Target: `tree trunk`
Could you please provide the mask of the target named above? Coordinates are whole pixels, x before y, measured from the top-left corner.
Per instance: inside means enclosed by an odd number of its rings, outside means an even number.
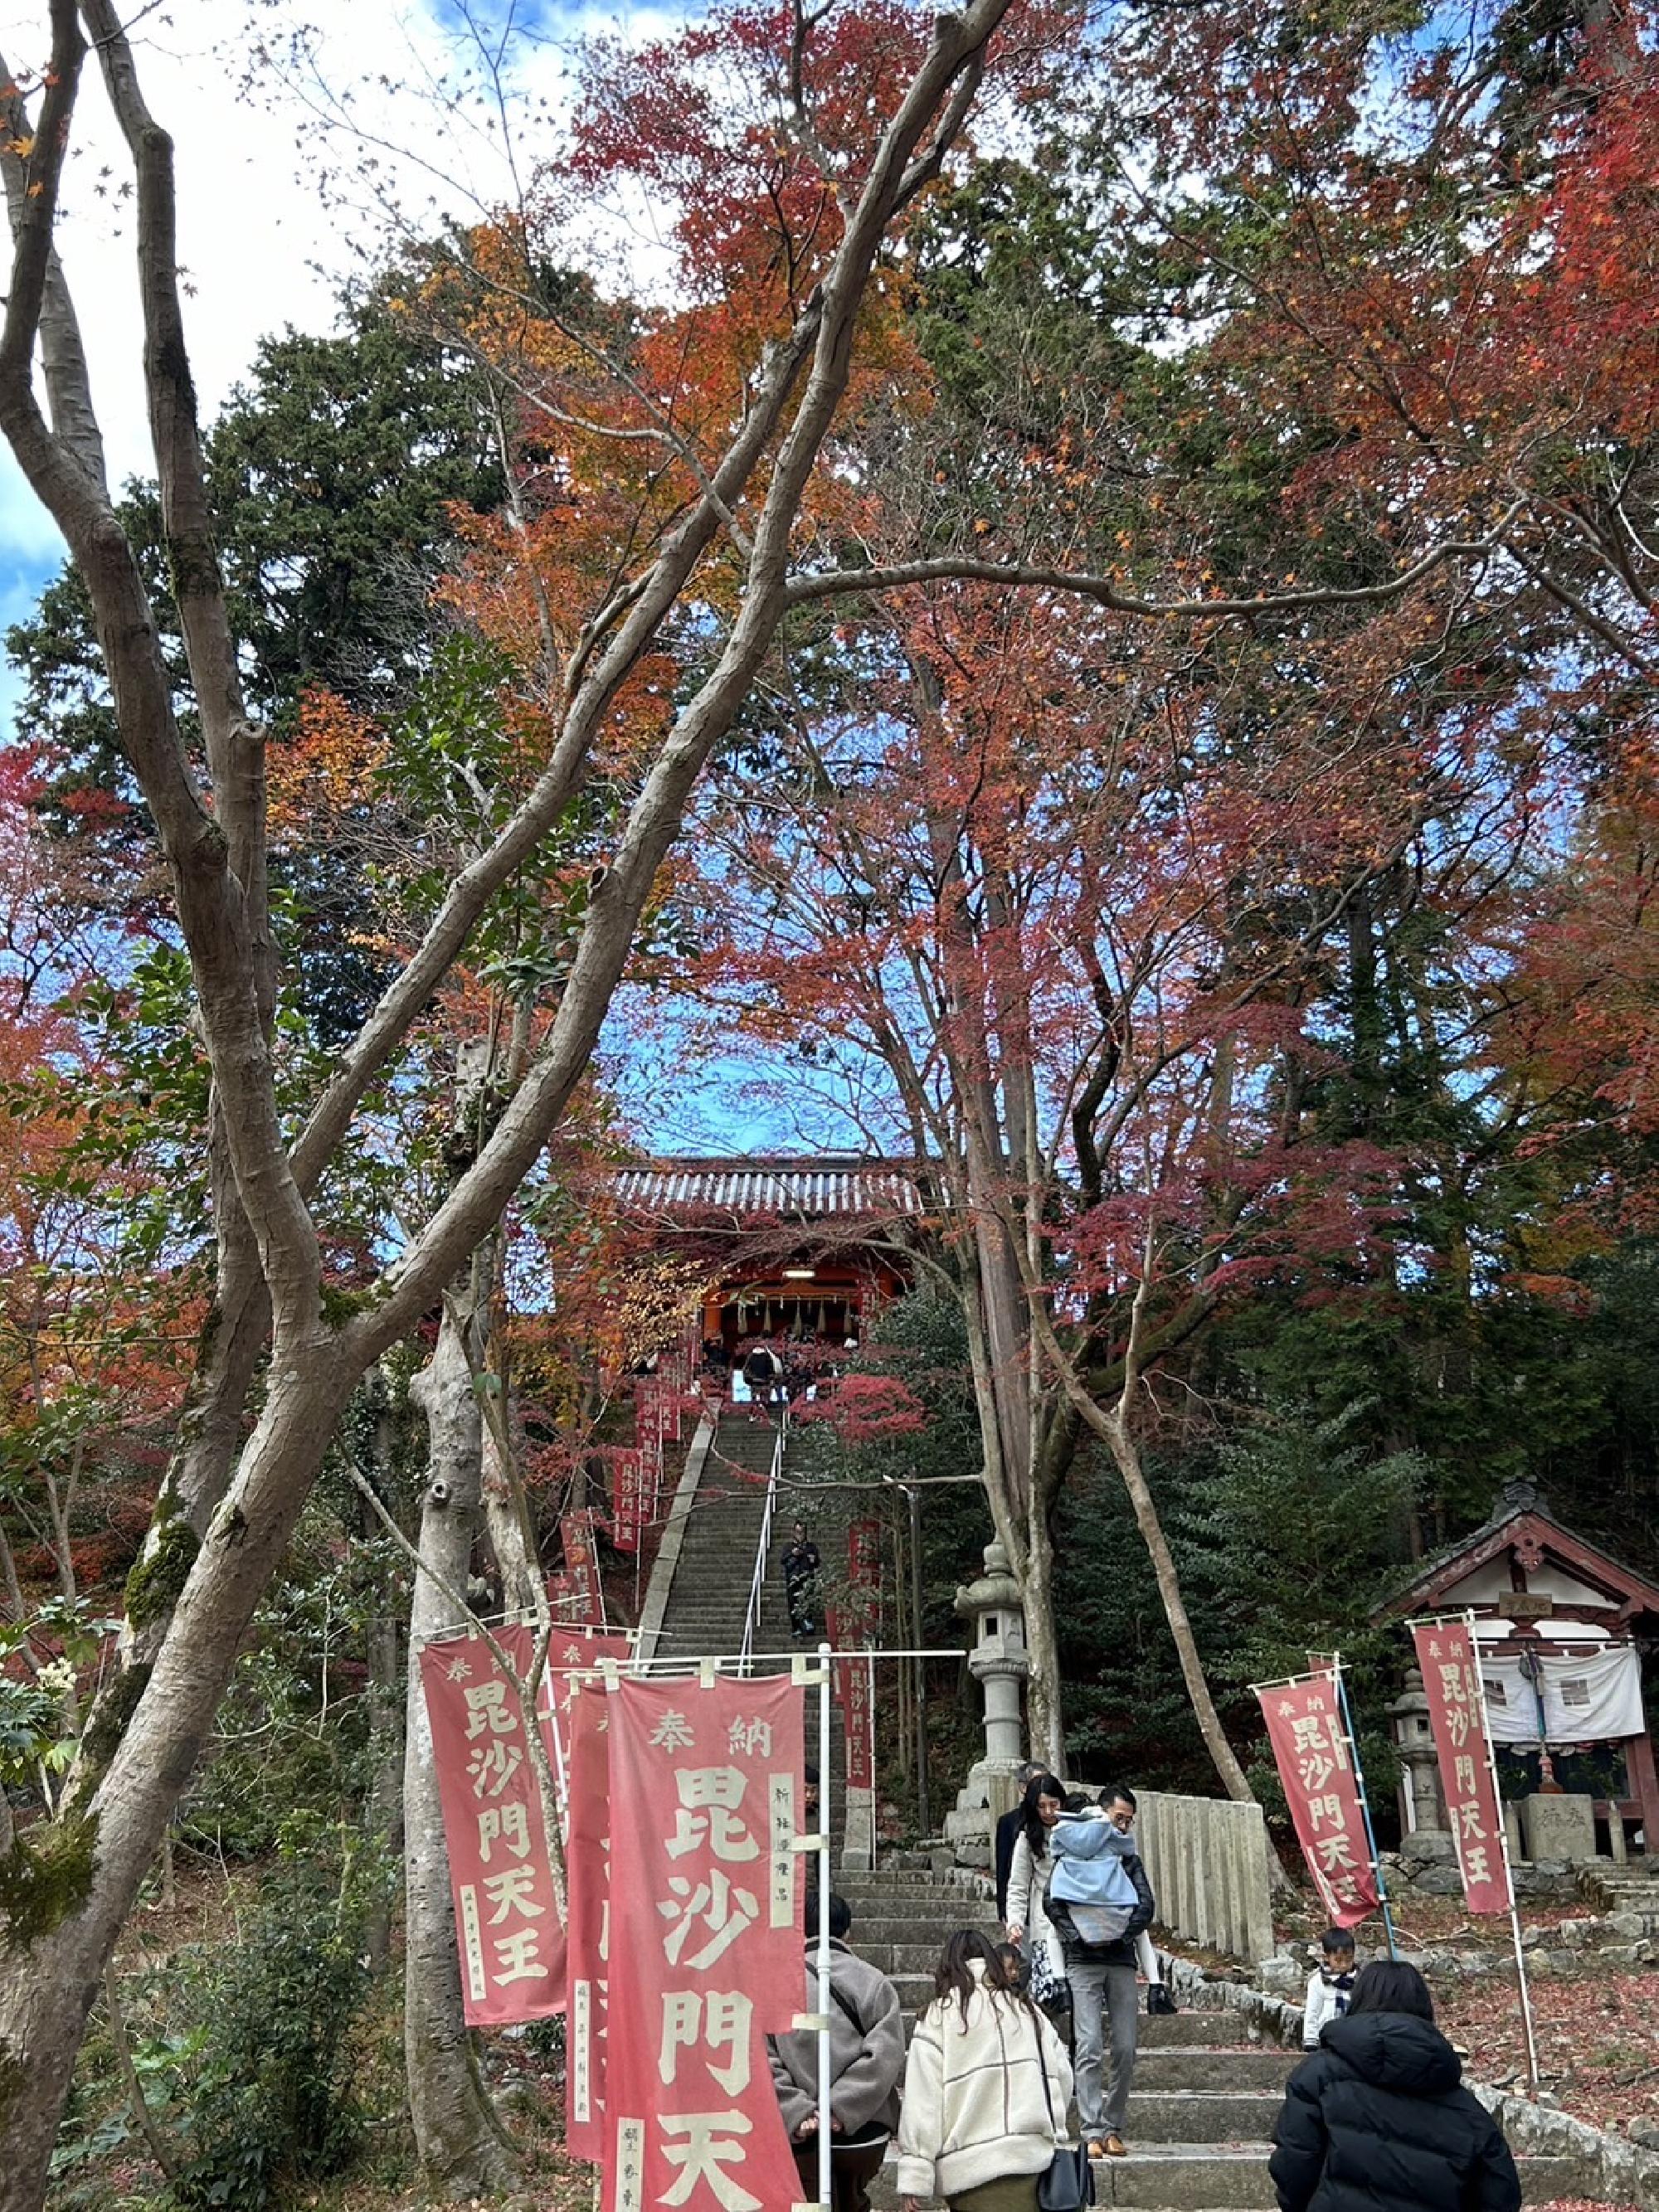
[[[1063,1741],[1063,1696],[1053,1615],[1053,1556],[1044,1508],[1032,1506],[1033,1486],[1024,1488],[1025,1506],[1018,1504],[1004,1471],[1003,1448],[1004,1425],[999,1411],[999,1376],[981,1322],[982,1277],[976,1265],[977,1245],[959,1279],[984,1461],[982,1474],[994,1527],[1021,1588],[1030,1670],[1027,1687],[1029,1741],[1031,1758],[1053,1765],[1060,1758]]]
[[[455,1601],[440,1584],[465,1593],[481,1508],[481,1424],[460,1318],[447,1309],[433,1359],[416,1378],[410,1393],[429,1424],[430,1453],[418,1543],[420,1556],[410,1612],[404,1800],[406,1898],[404,2051],[410,2106],[418,2156],[428,2186],[451,2203],[490,2194],[507,2178],[507,2155],[477,2068],[465,2020],[450,1877],[428,1718],[421,1685],[418,1654],[422,1640],[454,1625]]]
[[[482,1492],[486,1534],[500,1574],[503,1609],[525,1613],[540,1619],[547,1601],[527,1504],[517,1470],[496,1431],[495,1420],[507,1421],[505,1401],[498,1405],[495,1416],[485,1420],[482,1441]]]
[[[1030,1672],[1027,1686],[1030,1755],[1056,1774],[1063,1774],[1064,1743],[1060,1680],[1053,1596],[1054,1551],[1044,1510],[1035,1505],[1030,1518],[1024,1571],[1021,1577]]]
[[[246,1448],[235,1487],[219,1510],[179,1599],[171,1627],[118,1742],[88,1738],[58,1817],[15,1839],[13,1856],[27,1851],[33,1865],[23,1880],[13,1867],[6,1915],[9,1965],[0,1978],[0,2107],[7,2156],[0,2165],[0,2212],[38,2212],[61,2112],[90,2009],[101,1988],[104,1966],[210,1729],[225,1683],[257,1603],[288,1545],[322,1449],[348,1400],[353,1373],[331,1336],[293,1336],[277,1346],[264,1414]]]
[[[367,1920],[365,1944],[374,1973],[382,1973],[390,1957],[392,1930],[392,1869],[403,1849],[403,1768],[406,1743],[400,1657],[399,1624],[389,1595],[368,1617],[365,1634],[369,1761],[365,1829],[381,1862],[380,1876]],[[375,1410],[369,1455],[378,1486],[385,1495],[391,1491],[397,1455],[399,1421],[390,1403],[383,1374],[377,1369],[366,1377],[364,1388]],[[377,1532],[374,1517],[365,1504],[363,1534],[370,1538]]]
[[[1121,1417],[1115,1413],[1106,1416],[1109,1445],[1128,1494],[1152,1565],[1187,1690],[1202,1737],[1229,1796],[1238,1802],[1254,1802],[1254,1793],[1228,1740],[1213,1703],[1185,1606],[1177,1572],[1134,1441]]]

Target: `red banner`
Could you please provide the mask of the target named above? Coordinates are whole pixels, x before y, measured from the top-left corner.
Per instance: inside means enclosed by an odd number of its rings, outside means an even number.
[[[568,1768],[567,1883],[569,1916],[566,2091],[566,2142],[571,2154],[598,2165],[605,2156],[604,2113],[606,2081],[610,1835],[608,1695],[573,1677],[569,1700],[564,1709]]]
[[[562,1515],[560,1524],[565,1561],[563,1569],[549,1577],[547,1586],[550,1606],[560,1625],[605,1625],[605,1611],[598,1568],[593,1510],[584,1509]]]
[[[668,1412],[661,1386],[653,1378],[640,1377],[635,1385],[635,1432],[637,1443],[659,1449],[667,1433]]]
[[[799,2177],[774,2092],[764,2034],[789,2027],[804,2004],[801,1855],[792,1850],[804,1774],[803,1692],[783,1678],[624,1681],[610,1698],[611,1824],[617,1879],[612,1888],[606,2181],[606,2212],[643,2212],[647,2204],[772,2212],[799,2200]]]
[[[619,1552],[638,1552],[645,1512],[644,1488],[645,1481],[644,1455],[637,1449],[617,1450],[612,1455],[613,1512],[612,1541]]]
[[[1258,1689],[1272,1747],[1303,1854],[1332,1925],[1348,1928],[1362,1921],[1378,1904],[1379,1893],[1341,1715],[1340,1694],[1334,1673],[1320,1673],[1299,1681]]]
[[[861,1657],[840,1662],[840,1697],[842,1703],[846,1757],[846,1784],[851,1790],[873,1790],[875,1784],[874,1735],[870,1664]]]
[[[599,1632],[584,1626],[570,1626],[556,1623],[550,1647],[549,1670],[557,1711],[562,1716],[584,1682],[597,1680],[603,1662],[614,1662],[619,1668],[626,1668],[634,1658],[634,1647],[628,1635]]]
[[[863,1601],[866,1610],[872,1610],[881,1582],[881,1522],[877,1518],[868,1518],[854,1521],[848,1527],[848,1582],[854,1592],[865,1594]]]
[[[875,1782],[873,1729],[870,1663],[866,1658],[855,1656],[833,1662],[834,1696],[841,1708],[845,1751],[845,1782],[848,1790],[873,1790]],[[854,1613],[832,1606],[826,1607],[824,1633],[832,1648],[839,1651],[871,1640],[868,1625]]]
[[[419,1654],[444,1823],[460,1960],[465,2017],[470,2027],[496,2027],[547,2017],[564,2008],[565,1947],[553,1892],[541,1795],[517,1692],[482,1638],[463,1636],[428,1642]],[[497,1639],[526,1680],[534,1647],[530,1630],[507,1631]]]
[[[1499,1823],[1501,1819],[1486,1743],[1478,1652],[1470,1628],[1462,1621],[1438,1625],[1413,1624],[1413,1633],[1428,1704],[1440,1778],[1468,1907],[1472,1913],[1507,1912],[1512,1902]]]

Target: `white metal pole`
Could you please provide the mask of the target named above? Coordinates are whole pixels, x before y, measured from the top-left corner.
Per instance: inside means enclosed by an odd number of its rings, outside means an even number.
[[[873,1873],[876,1866],[877,1803],[878,1792],[876,1733],[875,1654],[872,1649],[867,1658],[868,1697],[868,1741],[871,1773],[867,1869]]]
[[[1530,2096],[1535,2100],[1539,2093],[1540,2079],[1535,2030],[1504,1811],[1484,1685],[1475,1616],[1471,1610],[1462,1616],[1467,1630],[1483,1742],[1491,1782],[1510,1907],[1510,1916],[1522,2017]]]
[[[820,2212],[830,2212],[832,2199],[831,2135],[831,1958],[829,1905],[831,1890],[830,1847],[831,1710],[830,1698],[831,1646],[826,1639],[818,1647],[820,1687],[818,1741],[819,1797],[817,2005],[821,2024],[818,2030],[818,2191]]]

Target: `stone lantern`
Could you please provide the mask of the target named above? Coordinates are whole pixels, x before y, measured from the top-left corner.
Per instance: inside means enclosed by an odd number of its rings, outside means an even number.
[[[1024,1759],[1020,1686],[1030,1673],[1021,1594],[1002,1543],[994,1540],[984,1549],[983,1575],[957,1592],[953,1610],[969,1625],[969,1668],[982,1686],[985,1704],[986,1754],[972,1766],[955,1811],[946,1816],[945,1833],[957,1847],[957,1857],[969,1863],[988,1863],[994,1821],[1012,1804],[1018,1788],[1018,1773]]]
[[[1430,1709],[1420,1671],[1413,1667],[1407,1673],[1403,1692],[1387,1709],[1401,1764],[1400,1804],[1402,1836],[1408,1837],[1419,1832],[1445,1832],[1447,1819],[1430,1717]]]

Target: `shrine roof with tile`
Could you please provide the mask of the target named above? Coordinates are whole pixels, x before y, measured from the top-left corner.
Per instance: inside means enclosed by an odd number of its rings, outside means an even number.
[[[617,1170],[614,1184],[620,1201],[631,1211],[672,1218],[716,1213],[743,1217],[771,1216],[842,1220],[922,1215],[926,1209],[915,1162],[867,1156],[827,1155],[795,1158],[667,1158]]]

